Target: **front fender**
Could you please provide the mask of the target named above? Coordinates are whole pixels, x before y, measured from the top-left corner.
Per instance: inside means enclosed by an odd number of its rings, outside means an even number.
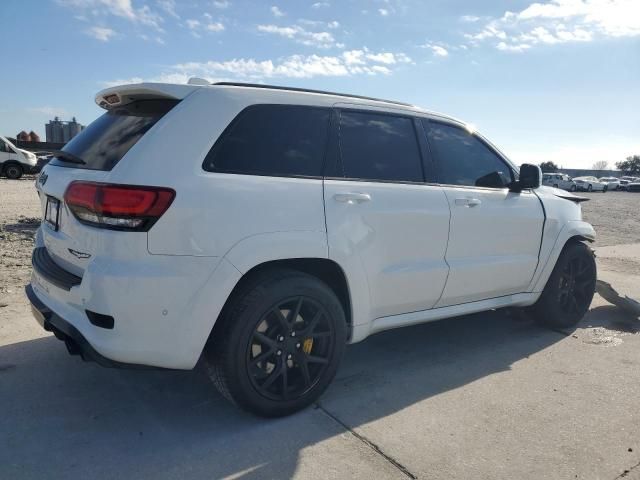
[[[531,291],[537,293],[542,292],[564,247],[569,240],[573,238],[585,239],[591,242],[595,241],[596,237],[595,231],[592,225],[585,221],[567,221],[563,228],[559,232],[553,247],[545,260],[540,259],[540,266],[533,279]]]

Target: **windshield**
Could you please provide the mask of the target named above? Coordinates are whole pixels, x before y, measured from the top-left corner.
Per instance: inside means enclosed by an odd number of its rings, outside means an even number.
[[[59,166],[107,171],[111,170],[142,137],[151,128],[169,111],[179,102],[175,100],[146,100],[135,102],[107,112],[94,121],[85,129],[64,146],[61,154],[54,157],[50,163]]]

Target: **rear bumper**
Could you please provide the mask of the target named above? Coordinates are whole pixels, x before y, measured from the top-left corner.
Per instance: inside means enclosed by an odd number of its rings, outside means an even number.
[[[31,285],[25,286],[25,293],[31,304],[33,314],[36,319],[45,330],[53,333],[59,339],[65,342],[68,352],[72,355],[79,355],[85,361],[92,361],[104,367],[115,368],[152,369],[158,368],[143,365],[123,363],[112,360],[105,357],[98,353],[78,330],[70,323],[55,313],[40,300],[35,293]]]
[[[107,366],[146,366],[170,369],[192,369],[196,364],[226,299],[240,277],[240,273],[226,260],[214,257],[200,257],[153,255],[130,248],[122,250],[126,258],[96,255],[88,259],[80,276],[72,276],[57,262],[52,252],[48,253],[39,234],[36,238],[36,249],[32,261],[34,269],[27,295],[34,306],[34,314],[44,327],[66,342],[70,350],[77,351],[85,358]]]

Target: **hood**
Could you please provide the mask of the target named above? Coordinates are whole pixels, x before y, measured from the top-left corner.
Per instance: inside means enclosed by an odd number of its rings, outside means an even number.
[[[17,148],[15,149],[22,154],[27,162],[28,163],[34,165],[37,163],[37,158],[35,154],[26,150]]]

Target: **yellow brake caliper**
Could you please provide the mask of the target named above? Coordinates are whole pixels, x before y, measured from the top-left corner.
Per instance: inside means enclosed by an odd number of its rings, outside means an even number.
[[[311,352],[313,345],[313,340],[312,338],[308,338],[304,340],[303,345],[303,350],[305,354],[309,355]]]

